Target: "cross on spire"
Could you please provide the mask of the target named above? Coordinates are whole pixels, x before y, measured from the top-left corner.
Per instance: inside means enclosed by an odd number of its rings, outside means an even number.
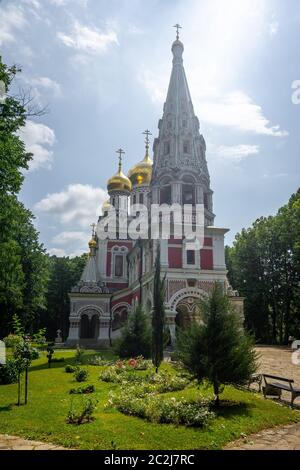
[[[95,235],[95,230],[96,224],[94,223],[90,225],[92,228],[92,237],[96,236]]]
[[[153,134],[151,133],[148,129],[144,131],[143,134],[144,135],[146,136],[145,140],[146,148],[146,155],[148,155],[150,141],[149,136]]]
[[[179,30],[183,28],[177,23],[177,24],[172,27],[176,28],[176,40],[179,40]]]
[[[119,171],[121,171],[122,167],[122,157],[125,153],[125,151],[121,148],[119,148],[116,152],[118,155],[119,153]]]

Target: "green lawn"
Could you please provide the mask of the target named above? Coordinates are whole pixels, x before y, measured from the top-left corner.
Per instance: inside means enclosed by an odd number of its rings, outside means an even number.
[[[89,381],[77,385],[72,375],[64,372],[65,363],[55,363],[49,371],[44,354],[40,359],[34,361],[29,374],[29,402],[26,406],[16,407],[17,384],[0,386],[0,433],[5,433],[22,436],[27,438],[52,442],[68,447],[74,447],[82,449],[164,449],[172,450],[187,449],[216,449],[221,448],[230,441],[240,437],[241,433],[249,434],[268,427],[300,421],[300,413],[269,400],[264,400],[261,395],[236,389],[232,387],[226,387],[221,399],[233,401],[231,405],[221,409],[217,417],[208,428],[201,429],[163,424],[153,424],[138,418],[127,416],[113,409],[104,408],[110,390],[117,390],[118,384],[104,383],[98,379],[102,366],[89,366]],[[65,420],[70,404],[69,389],[92,382],[96,389],[95,395],[99,401],[95,416],[95,421],[80,426],[67,424]],[[199,393],[199,388],[190,388],[183,391],[169,393],[168,396],[191,397]],[[55,357],[65,357],[68,363],[73,363],[74,351],[61,351],[55,353]],[[211,396],[212,390],[201,387],[201,394]],[[93,355],[95,351],[87,351],[84,358]],[[104,357],[111,357],[110,352],[103,352]],[[163,368],[171,368],[171,365],[164,364]]]

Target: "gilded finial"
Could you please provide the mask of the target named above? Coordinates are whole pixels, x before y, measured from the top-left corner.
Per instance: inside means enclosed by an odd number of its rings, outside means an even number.
[[[176,39],[178,42],[179,38],[179,30],[183,28],[177,23],[178,24],[174,25],[174,28],[176,28]]]
[[[122,170],[122,157],[125,153],[125,151],[121,148],[119,148],[116,152],[118,155],[119,153],[119,174]]]
[[[146,136],[145,139],[146,156],[147,157],[149,157],[149,147],[150,141],[149,136],[153,134],[151,133],[148,129],[144,131],[143,134],[144,135]]]
[[[95,235],[95,230],[96,224],[94,223],[89,226],[92,228],[92,239]]]

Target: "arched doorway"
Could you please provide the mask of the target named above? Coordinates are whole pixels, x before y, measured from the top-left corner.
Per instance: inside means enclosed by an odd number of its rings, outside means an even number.
[[[95,311],[90,311],[82,314],[80,320],[80,339],[97,339],[99,335],[100,322],[99,319],[99,313],[94,310]]]
[[[183,303],[179,303],[176,309],[177,314],[175,318],[175,323],[177,328],[184,329],[189,328],[191,325],[191,319],[192,321],[190,309],[189,310],[188,306]]]
[[[84,314],[81,316],[80,323],[80,338],[83,339],[89,338],[89,319],[88,315]]]

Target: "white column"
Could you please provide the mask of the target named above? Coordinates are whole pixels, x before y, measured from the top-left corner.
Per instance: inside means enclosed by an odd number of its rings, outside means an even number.
[[[225,236],[222,235],[218,236],[214,236],[213,239],[213,266],[215,270],[226,270],[225,259],[224,241],[224,237]]]
[[[72,341],[79,340],[80,332],[80,319],[78,318],[70,318],[70,323],[69,334],[67,340],[68,341]]]
[[[100,318],[99,331],[98,340],[104,340],[108,341],[109,339],[109,333],[110,321],[110,317],[108,313],[105,317]]]

